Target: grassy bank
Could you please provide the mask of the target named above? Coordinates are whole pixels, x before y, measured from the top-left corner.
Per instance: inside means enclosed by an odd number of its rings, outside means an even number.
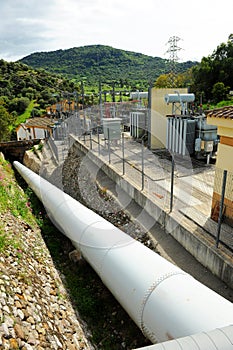
[[[35,220],[30,209],[30,206],[28,202],[28,197],[23,191],[17,184],[11,164],[2,157],[0,155],[0,199],[1,197],[0,204],[0,212],[3,213],[9,211],[14,217],[19,217],[24,220],[29,224],[36,224]]]
[[[10,163],[5,160],[0,153],[0,214],[3,215],[6,213],[11,213],[14,217],[24,221],[29,225],[34,226],[36,225],[36,221],[33,215],[28,201],[28,197],[18,185],[17,185],[12,168]],[[4,250],[9,244],[17,246],[17,239],[14,235],[6,233],[3,229],[3,224],[1,221],[0,226],[0,252],[4,251]]]
[[[31,113],[33,109],[35,106],[36,102],[33,99],[33,102],[32,100],[26,109],[25,112],[18,116],[15,122],[14,128],[15,127],[19,125],[19,124],[24,123],[27,119],[31,117]]]

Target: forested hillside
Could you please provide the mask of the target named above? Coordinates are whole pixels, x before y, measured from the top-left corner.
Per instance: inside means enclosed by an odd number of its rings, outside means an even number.
[[[35,70],[26,65],[21,63],[7,62],[3,60],[0,60],[0,140],[6,140],[10,139],[12,131],[16,123],[18,116],[25,112],[25,110],[31,105],[31,113],[35,116],[41,115],[45,107],[56,102],[59,94],[63,96],[64,92],[73,92],[76,87],[73,82],[69,81],[63,77],[53,75],[41,69]]]
[[[54,94],[59,94],[59,91],[68,91],[73,92],[75,88],[74,83],[60,76],[50,74],[42,69],[35,70],[27,65],[21,63],[7,62],[3,60],[0,60],[0,92],[1,100],[3,100],[9,112],[22,112],[18,99],[26,98],[29,100],[36,100],[42,109],[44,107],[48,104],[54,103],[56,99]]]
[[[35,68],[43,68],[50,72],[62,74],[69,78],[77,81],[84,80],[90,85],[97,85],[100,79],[103,83],[108,82],[117,81],[122,85],[127,85],[133,87],[137,82],[141,82],[141,86],[146,85],[148,86],[148,82],[154,82],[160,75],[169,71],[168,61],[158,57],[153,57],[142,54],[113,48],[113,47],[101,45],[93,45],[89,46],[77,47],[65,50],[60,50],[48,52],[43,52],[33,53],[20,61]],[[177,63],[177,72],[183,72],[197,63],[189,61],[185,63]]]

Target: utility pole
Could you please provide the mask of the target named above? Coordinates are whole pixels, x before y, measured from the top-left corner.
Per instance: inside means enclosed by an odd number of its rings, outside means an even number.
[[[112,84],[112,102],[115,102],[115,81],[113,81]]]
[[[84,84],[82,79],[81,82],[81,88],[82,102],[82,111],[84,108]]]
[[[100,119],[102,123],[103,114],[102,107],[102,86],[100,78],[99,80],[99,99],[100,113]]]

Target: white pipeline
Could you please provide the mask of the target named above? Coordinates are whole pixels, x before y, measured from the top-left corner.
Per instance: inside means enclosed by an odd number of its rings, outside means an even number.
[[[146,336],[154,343],[183,337],[202,332],[207,332],[219,328],[225,327],[233,324],[233,304],[197,281],[192,277],[157,254],[129,236],[98,215],[87,208],[18,162],[14,162],[15,167],[42,202],[49,216],[53,222],[72,242],[75,247],[81,251],[84,257],[94,269],[111,292]]]
[[[134,350],[233,350],[233,325],[218,329],[216,329],[209,332],[204,332],[182,338],[177,339],[158,344],[136,349]]]

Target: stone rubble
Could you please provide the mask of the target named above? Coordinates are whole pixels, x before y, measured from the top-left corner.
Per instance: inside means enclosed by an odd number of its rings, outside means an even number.
[[[7,235],[11,237],[12,241],[7,247],[5,252],[0,254],[0,349],[16,349],[29,350],[33,349],[42,350],[40,349],[55,350],[62,349],[73,350],[82,349],[88,350],[92,348],[87,339],[83,329],[84,326],[72,306],[61,279],[53,263],[52,259],[40,233],[40,229],[36,230],[8,213],[6,214],[0,214],[0,222],[4,224],[4,229]]]
[[[102,187],[99,181],[99,174],[102,170],[97,168],[85,157],[83,157],[74,147],[69,150],[69,155],[64,162],[62,172],[62,178],[63,190],[74,198],[79,201],[92,210],[96,212],[117,227],[145,245],[152,248],[153,244],[147,233],[147,230],[134,220],[130,218],[126,211],[118,202],[114,197],[112,192],[106,187]],[[125,206],[127,207],[127,202]]]

